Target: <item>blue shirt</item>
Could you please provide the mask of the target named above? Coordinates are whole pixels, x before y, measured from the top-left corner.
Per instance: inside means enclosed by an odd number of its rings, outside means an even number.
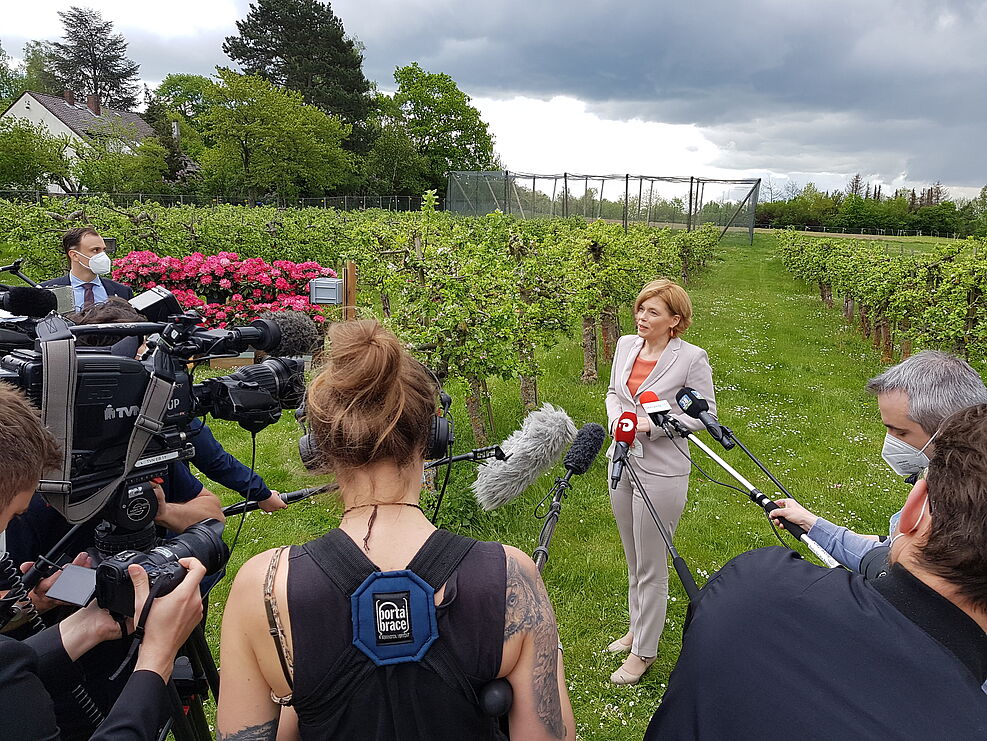
[[[816,542],[828,553],[838,561],[852,570],[859,572],[861,561],[864,555],[874,548],[882,545],[882,541],[855,533],[844,527],[837,526],[820,516],[808,533],[809,537]],[[889,533],[893,535],[894,530],[900,517],[900,510],[889,519]]]
[[[237,492],[250,501],[264,501],[273,494],[260,475],[242,463],[225,450],[201,418],[195,418],[188,426],[195,454],[189,461],[209,479]]]
[[[89,284],[69,272],[69,280],[72,287],[75,307],[76,311],[80,311],[83,306],[85,294],[85,285]],[[95,280],[90,283],[93,287],[94,303],[105,303],[108,299],[108,294],[98,275]]]

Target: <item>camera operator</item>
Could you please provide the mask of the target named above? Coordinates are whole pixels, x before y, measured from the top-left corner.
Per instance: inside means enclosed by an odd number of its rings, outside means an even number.
[[[41,287],[72,286],[75,307],[77,311],[94,304],[104,303],[110,296],[118,296],[124,299],[133,298],[133,290],[125,285],[104,277],[110,273],[111,261],[106,251],[106,243],[96,230],[90,227],[72,228],[63,235],[61,246],[69,265],[69,271],[67,275],[43,282]]]
[[[888,575],[869,581],[849,571],[820,568],[779,547],[759,549],[734,558],[709,580],[691,611],[681,653],[663,699],[646,733],[645,739],[850,739],[987,739],[987,701],[981,689],[987,679],[987,427],[987,403],[957,412],[942,422],[925,478],[915,483],[905,502],[891,547]]]
[[[77,683],[73,662],[99,643],[121,637],[121,625],[105,611],[92,604],[56,625],[22,642],[0,635],[0,737],[7,741],[22,739],[56,739],[60,736],[49,691]],[[152,739],[163,721],[161,711],[167,708],[165,681],[170,677],[175,655],[201,617],[202,607],[198,586],[205,570],[196,559],[188,559],[182,563],[190,570],[183,582],[170,594],[156,600],[148,616],[135,670],[128,680],[123,694],[92,739]],[[57,462],[56,443],[40,422],[36,412],[19,392],[0,383],[0,529],[4,529],[13,517],[27,508],[42,473]],[[147,573],[140,566],[129,569],[135,592],[135,614],[139,614],[148,593]]]
[[[936,445],[936,433],[944,419],[955,412],[973,405],[987,402],[987,388],[977,372],[964,360],[940,351],[927,350],[910,357],[869,381],[865,388],[876,396],[882,419],[887,429],[882,456],[895,473],[911,484],[927,465]],[[836,559],[853,570],[860,570],[861,558],[884,540],[885,536],[861,535],[816,516],[793,499],[777,500],[779,507],[768,515],[773,519],[784,518],[805,528],[811,537]],[[893,532],[900,511],[891,517],[889,534]]]

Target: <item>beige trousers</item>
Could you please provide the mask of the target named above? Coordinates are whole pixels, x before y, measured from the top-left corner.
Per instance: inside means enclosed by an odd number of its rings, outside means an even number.
[[[648,508],[625,469],[617,488],[610,491],[611,503],[624,551],[628,569],[628,604],[630,620],[630,630],[633,635],[632,653],[643,658],[656,657],[658,644],[665,622],[668,591],[668,568],[669,558],[667,549]],[[686,504],[689,476],[660,476],[644,473],[635,466],[635,471],[660,518],[670,534],[674,532]],[[629,465],[636,465],[632,458]]]

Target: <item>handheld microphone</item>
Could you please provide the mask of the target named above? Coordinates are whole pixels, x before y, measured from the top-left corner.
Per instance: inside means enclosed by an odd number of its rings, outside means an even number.
[[[50,289],[15,286],[0,285],[0,308],[16,316],[24,316],[36,318],[42,318],[58,308],[57,296]]]
[[[616,448],[613,456],[611,470],[611,488],[615,490],[620,480],[630,447],[634,444],[637,426],[637,415],[632,412],[624,412],[614,425],[614,439],[616,443]]]
[[[521,428],[510,435],[500,446],[509,457],[505,460],[491,460],[482,466],[471,488],[480,506],[487,511],[503,506],[522,494],[540,475],[553,466],[562,454],[564,448],[573,441],[576,431],[573,421],[564,410],[545,404],[539,409],[528,414],[522,424]]]
[[[735,443],[725,432],[714,416],[708,413],[709,407],[708,402],[702,394],[693,388],[685,387],[677,392],[676,397],[677,404],[685,414],[701,421],[713,439],[721,443],[725,449],[731,449]]]

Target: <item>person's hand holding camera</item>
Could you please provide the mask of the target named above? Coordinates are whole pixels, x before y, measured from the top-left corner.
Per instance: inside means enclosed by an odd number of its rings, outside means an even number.
[[[44,613],[56,607],[68,604],[63,602],[49,598],[47,593],[62,572],[58,571],[51,576],[41,580],[29,593],[29,599],[39,613]],[[82,552],[74,558],[71,564],[87,568],[92,568],[91,559],[87,553]],[[36,564],[33,560],[20,564],[20,573],[25,574]]]
[[[176,653],[202,618],[203,608],[199,585],[206,572],[205,567],[196,558],[184,558],[179,561],[188,571],[181,583],[169,594],[154,599],[144,626],[144,635],[135,669],[154,671],[166,682],[170,678]],[[149,592],[148,573],[140,566],[132,565],[127,569],[134,587],[135,601],[135,615],[140,616]]]

